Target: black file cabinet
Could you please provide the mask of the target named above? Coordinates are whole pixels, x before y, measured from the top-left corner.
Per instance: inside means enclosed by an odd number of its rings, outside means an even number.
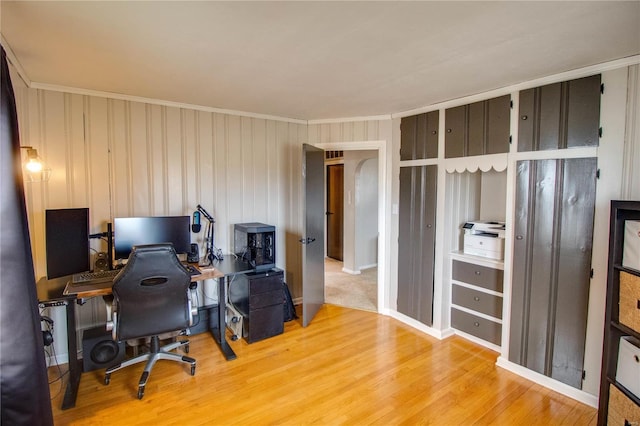
[[[254,272],[235,276],[229,287],[229,301],[243,317],[243,336],[247,342],[251,343],[283,333],[284,328],[283,313],[283,283],[284,278],[283,271],[278,269],[272,269],[268,271]]]

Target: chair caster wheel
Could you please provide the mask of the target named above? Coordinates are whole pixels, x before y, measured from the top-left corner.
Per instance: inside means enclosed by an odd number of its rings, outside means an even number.
[[[142,399],[144,395],[144,387],[139,387],[138,392],[138,399]]]
[[[239,318],[235,316],[231,318],[231,322],[233,323],[237,323],[239,322]]]
[[[191,367],[191,375],[193,376],[195,375],[195,371],[196,367],[197,366],[193,365]]]
[[[110,381],[110,374],[106,374],[104,378],[104,383],[105,385],[109,385]]]
[[[183,346],[184,350],[184,352],[188,354],[189,352],[189,344],[187,344]]]
[[[238,335],[232,335],[231,338],[232,341],[237,341],[238,339]]]

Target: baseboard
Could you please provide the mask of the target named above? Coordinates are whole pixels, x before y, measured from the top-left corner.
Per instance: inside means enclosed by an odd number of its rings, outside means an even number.
[[[358,270],[358,271],[351,270],[343,267],[341,271],[352,275],[357,275],[361,274],[361,271]]]
[[[363,271],[369,269],[375,268],[377,267],[377,263],[375,263],[373,264],[366,265],[359,267],[360,271]]]
[[[386,315],[394,318],[401,322],[410,326],[424,333],[441,340],[454,335],[454,330],[450,328],[449,329],[441,330],[436,329],[407,316],[396,311],[390,310],[385,310],[384,313]]]
[[[541,374],[509,361],[501,356],[496,360],[496,365],[540,385],[578,401],[595,408],[598,408],[598,397],[573,387]]]

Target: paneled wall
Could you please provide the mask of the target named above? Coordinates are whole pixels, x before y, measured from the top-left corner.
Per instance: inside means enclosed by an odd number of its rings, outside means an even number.
[[[300,296],[300,251],[296,240],[301,228],[300,203],[301,145],[307,138],[306,124],[278,121],[51,91],[22,88],[17,93],[22,145],[34,145],[53,171],[49,182],[30,183],[25,187],[37,278],[46,275],[44,236],[44,211],[51,208],[90,207],[91,233],[106,231],[106,223],[119,216],[191,215],[199,203],[215,218],[215,245],[226,253],[232,250],[232,228],[234,223],[249,221],[265,222],[277,226],[278,266],[286,270],[288,282],[295,296]],[[92,248],[97,251],[106,251],[106,242],[92,239]],[[192,235],[192,241],[203,242],[204,232]]]
[[[313,123],[308,125],[308,143],[313,144],[321,143],[342,142],[374,141],[387,139],[388,130],[386,128],[391,120],[385,119],[380,120],[350,121],[327,123]]]

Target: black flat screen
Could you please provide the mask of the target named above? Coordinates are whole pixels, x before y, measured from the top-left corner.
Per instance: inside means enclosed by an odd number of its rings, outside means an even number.
[[[71,275],[75,273],[90,271],[89,224],[89,208],[70,208],[68,209],[53,209],[45,211],[45,228],[47,275],[48,279]]]
[[[190,216],[168,216],[164,217],[140,217],[114,218],[114,241],[115,259],[127,259],[131,251],[133,246],[147,244],[172,243],[177,254],[186,253],[190,252]]]

